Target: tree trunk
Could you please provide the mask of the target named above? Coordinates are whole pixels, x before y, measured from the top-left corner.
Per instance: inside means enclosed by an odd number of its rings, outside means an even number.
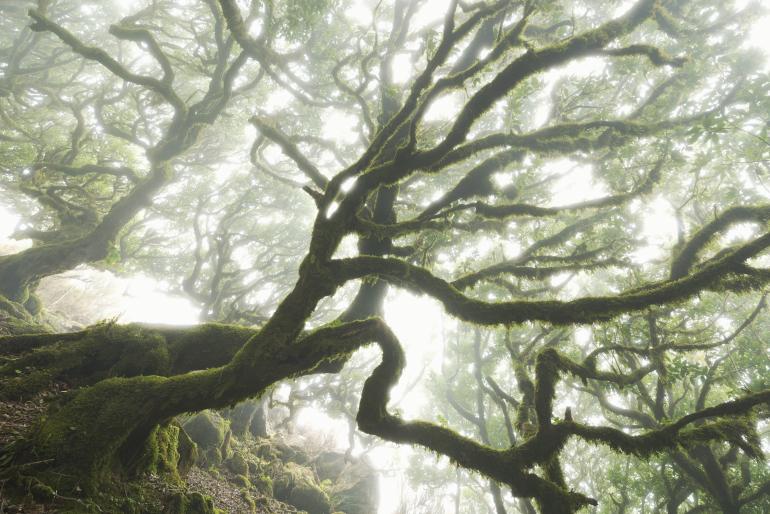
[[[356,338],[359,324],[353,323],[311,333],[291,345],[278,345],[268,329],[260,331],[223,325],[207,325],[190,329],[103,325],[77,334],[10,337],[0,339],[0,354],[18,353],[24,349],[41,348],[29,356],[73,349],[70,354],[88,354],[98,347],[119,349],[88,356],[85,363],[68,367],[66,377],[76,381],[76,370],[87,385],[64,398],[59,409],[50,412],[24,445],[14,449],[12,464],[20,466],[33,461],[53,460],[46,470],[67,477],[58,484],[61,491],[81,490],[92,494],[114,474],[128,475],[144,460],[147,453],[159,453],[157,446],[166,435],[158,426],[164,427],[173,417],[185,412],[224,408],[259,395],[269,386],[282,379],[322,370],[324,362],[348,354],[362,345],[360,338]],[[13,378],[16,360],[5,364],[4,391],[9,383],[21,390],[25,378],[37,385],[41,376],[35,372]],[[111,368],[128,372],[92,383],[102,377],[104,363],[112,364]],[[61,371],[48,357],[40,361],[38,371],[44,374],[47,365]],[[249,354],[248,366],[234,356],[238,351]],[[89,374],[95,365],[102,372]]]

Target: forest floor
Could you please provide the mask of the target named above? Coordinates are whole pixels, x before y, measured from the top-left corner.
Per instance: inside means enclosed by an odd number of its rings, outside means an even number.
[[[143,504],[142,509],[149,513],[161,513],[165,504],[177,492],[197,492],[212,498],[215,507],[231,514],[249,513],[256,514],[290,514],[299,512],[296,508],[267,496],[261,496],[254,499],[256,511],[244,500],[242,492],[221,474],[217,476],[195,465],[187,474],[181,487],[170,483],[156,475],[150,475],[139,478],[132,483],[130,490],[143,492]],[[19,441],[33,428],[36,421],[45,414],[51,402],[69,389],[65,383],[55,383],[47,390],[26,401],[0,400],[0,468],[4,464],[3,457],[9,454],[2,450],[10,448]],[[57,513],[64,509],[71,512],[73,501],[67,498],[55,498],[52,502],[42,503],[36,501],[30,496],[12,499],[3,494],[5,481],[0,479],[0,514],[36,514]],[[100,511],[100,506],[92,506],[89,510]]]
[[[0,514],[95,513],[177,514],[168,510],[175,496],[199,493],[211,499],[216,513],[229,514],[292,514],[305,512],[296,506],[278,500],[272,496],[272,485],[269,493],[264,494],[246,479],[246,486],[238,485],[244,478],[233,471],[231,458],[216,462],[198,462],[183,474],[181,481],[154,474],[143,474],[129,481],[117,481],[109,489],[89,498],[76,498],[60,495],[53,484],[54,497],[45,502],[35,499],[31,493],[9,487],[12,475],[0,476]],[[306,477],[307,482],[304,486],[318,492],[321,480],[314,470],[316,466],[303,450],[286,444],[278,433],[275,438],[256,438],[247,435],[243,440],[228,437],[231,454],[239,453],[253,462],[258,462],[274,481],[291,476],[293,481],[299,477]],[[56,382],[29,400],[19,401],[0,399],[0,471],[10,463],[16,447],[34,430],[37,421],[48,412],[61,396],[71,391],[71,387],[62,382]],[[356,483],[372,471],[362,463],[346,475],[342,470],[348,467],[341,454],[317,449],[341,467],[331,473],[337,482],[337,490],[368,505],[347,511],[351,513],[371,512],[372,505],[365,500],[372,485],[361,487]],[[40,460],[22,464],[24,475],[46,465],[49,461]],[[206,419],[222,419],[219,415],[207,413]],[[354,486],[358,492],[345,493]],[[292,458],[305,464],[291,463]],[[278,470],[277,475],[267,470]],[[258,480],[258,475],[252,475],[252,479]]]
[[[268,435],[267,427],[256,431],[252,425],[251,416],[256,420],[257,400],[247,400],[244,412],[251,413],[236,436],[231,428],[239,411],[235,408],[184,415],[171,422],[179,427],[192,451],[184,454],[193,460],[182,461],[182,453],[177,453],[177,472],[159,475],[145,471],[131,478],[115,475],[105,487],[88,498],[76,484],[74,490],[64,488],[65,476],[54,468],[54,458],[37,458],[26,453],[27,443],[40,420],[61,407],[77,389],[77,384],[54,381],[32,396],[22,400],[10,394],[0,394],[0,514],[41,514],[45,513],[88,514],[116,513],[149,514],[291,514],[308,511],[312,514],[344,513],[351,514],[369,514],[376,511],[378,488],[377,472],[364,460],[352,458],[341,450],[311,439],[289,441],[281,431]],[[0,336],[48,331],[49,326],[18,324],[0,311]],[[33,365],[16,371],[10,370],[0,383],[0,388],[40,371]],[[195,510],[177,505],[186,502],[195,497],[206,504]],[[14,355],[0,355],[0,365],[16,359]],[[26,454],[22,463],[16,461],[20,454]],[[181,435],[176,450],[182,451]],[[199,429],[196,436],[194,419]]]

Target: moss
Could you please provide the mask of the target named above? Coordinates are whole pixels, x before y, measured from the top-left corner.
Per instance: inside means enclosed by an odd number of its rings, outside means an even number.
[[[175,422],[167,425],[155,427],[144,445],[145,448],[138,461],[135,470],[137,472],[143,472],[168,475],[172,480],[179,481],[179,475],[178,466],[180,459],[179,444],[181,428]]]
[[[280,460],[281,456],[280,452],[273,444],[270,440],[261,440],[257,446],[254,451],[255,455],[264,460],[269,461],[273,461]]]
[[[41,312],[42,308],[42,304],[38,296],[34,294],[29,294],[28,298],[24,303],[24,308],[33,316],[37,316]]]
[[[310,469],[291,462],[285,465],[274,481],[273,486],[276,498],[286,502],[300,509],[306,510],[310,514],[329,514],[331,510],[331,503],[328,496],[317,483],[313,473]]]
[[[183,427],[185,431],[198,446],[205,450],[216,449],[218,451],[224,442],[227,429],[226,421],[217,413],[209,411],[204,411],[194,415],[184,423]]]
[[[31,315],[27,312],[22,303],[8,298],[7,296],[0,295],[0,312],[1,312],[13,318],[31,322]]]
[[[231,482],[241,488],[247,490],[251,488],[252,484],[248,477],[243,475],[237,474],[239,475],[235,475]]]
[[[311,460],[308,454],[300,449],[289,445],[277,439],[274,443],[274,448],[276,449],[281,460],[285,462],[292,462],[303,465],[308,463]]]
[[[38,392],[52,381],[61,380],[77,386],[89,385],[106,378],[117,376],[163,375],[169,372],[169,356],[162,335],[148,331],[137,325],[122,326],[104,322],[81,333],[78,340],[64,335],[57,341],[50,335],[41,335],[38,342],[28,336],[23,339],[26,346],[42,346],[0,367],[0,376],[18,375],[18,384],[13,385],[14,391],[28,396]]]
[[[246,460],[243,456],[240,451],[235,451],[231,457],[226,460],[225,464],[232,472],[240,475],[249,476],[249,466]]]
[[[182,476],[186,475],[198,459],[198,449],[196,444],[183,429],[180,428],[178,439],[178,445],[179,459],[177,465],[178,473]]]
[[[0,399],[16,401],[31,398],[36,394],[50,386],[52,382],[52,378],[49,373],[42,371],[36,371],[26,375],[10,377],[0,381],[2,388],[0,392]]]
[[[38,481],[34,481],[34,483],[30,487],[30,492],[35,500],[41,502],[50,502],[54,500],[56,495],[55,491],[50,487]]]
[[[0,376],[12,377],[8,388],[3,386],[3,393],[29,397],[48,386],[51,381],[60,380],[75,386],[91,385],[103,379],[117,376],[128,377],[142,375],[168,376],[195,370],[212,368],[226,364],[243,344],[257,332],[253,329],[221,324],[209,324],[191,328],[156,327],[137,324],[121,325],[109,322],[98,324],[75,334],[41,334],[37,336],[7,337],[0,339],[0,353],[25,353],[18,358],[0,367]],[[4,324],[13,322],[14,326],[4,331],[12,334],[40,332],[44,328],[14,316],[0,322],[0,330]]]
[[[247,503],[249,510],[250,513],[255,513],[257,508],[257,504],[254,499],[249,493],[243,491],[242,496],[243,501]]]
[[[168,348],[171,359],[171,369],[174,374],[179,374],[195,370],[217,367],[227,364],[239,349],[251,338],[258,333],[257,329],[233,325],[209,323],[192,328],[171,329],[167,327],[163,327],[163,332],[168,343]]]
[[[34,315],[29,312],[25,306],[20,303],[10,300],[4,296],[0,295],[0,336],[28,334],[36,334],[44,332],[49,328]]]
[[[220,455],[222,460],[226,460],[231,456],[232,452],[232,432],[227,425],[225,432],[224,440],[220,446]]]
[[[123,347],[118,360],[108,370],[108,376],[131,376],[151,374],[160,375],[168,375],[169,367],[169,354],[163,338],[159,336],[140,335],[134,339],[129,339]]]
[[[147,398],[152,396],[159,377],[141,377],[141,379],[111,379],[73,395],[60,409],[44,420],[32,436],[36,453],[54,457],[63,475],[71,478],[63,482],[72,489],[79,487],[88,492],[95,491],[98,483],[106,481],[112,470],[122,468],[118,454],[122,448],[121,456],[135,462],[135,458],[144,452],[143,444],[152,432],[152,427],[142,434],[143,417],[139,414],[146,410]],[[134,433],[143,435],[135,440],[129,440]],[[163,435],[163,445],[167,445],[169,439]],[[150,452],[161,451],[157,448]]]
[[[217,514],[218,510],[214,508],[212,500],[208,497],[196,492],[188,494],[177,493],[173,496],[166,509],[163,514]]]
[[[210,448],[205,450],[199,454],[199,464],[204,467],[208,467],[217,466],[221,464],[222,460],[221,451],[217,448]]]
[[[274,495],[274,491],[273,482],[270,476],[265,474],[261,474],[253,480],[253,484],[261,494],[272,497]]]
[[[313,369],[328,356],[362,344],[348,336],[341,350],[326,340],[321,346],[315,344],[318,338],[306,338],[299,344],[288,347],[277,352],[273,344],[256,345],[260,355],[259,381],[238,380],[240,368],[230,367],[184,374],[172,377],[146,376],[127,378],[110,378],[68,394],[56,408],[41,422],[22,449],[14,450],[14,462],[19,463],[50,459],[55,461],[42,472],[44,482],[57,485],[62,494],[81,491],[88,495],[137,468],[136,462],[150,462],[169,469],[172,451],[168,435],[158,433],[154,427],[178,414],[207,406],[220,408],[238,400],[256,395],[280,378]],[[185,424],[186,432],[196,441],[195,424],[209,425],[208,435],[214,434],[208,442],[198,434],[202,454],[213,464],[220,462],[223,450],[227,451],[227,424],[219,415],[207,413],[194,416]],[[157,446],[149,449],[150,458],[142,461],[148,439]],[[340,327],[320,334],[334,335],[351,329]],[[353,324],[353,335],[357,334],[357,324]],[[109,331],[112,327],[106,326],[101,330]]]
[[[288,502],[300,509],[305,510],[310,514],[329,514],[331,511],[331,503],[326,493],[319,488],[313,487],[306,484],[296,487],[291,491]]]

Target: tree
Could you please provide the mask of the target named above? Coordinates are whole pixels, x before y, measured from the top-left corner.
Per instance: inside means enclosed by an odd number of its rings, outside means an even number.
[[[157,448],[169,419],[184,412],[224,407],[261,394],[276,381],[309,373],[337,373],[355,350],[376,343],[383,357],[364,384],[356,417],[359,430],[385,440],[422,446],[486,478],[498,513],[505,510],[500,485],[522,499],[524,512],[570,513],[597,502],[564,463],[574,443],[609,448],[607,462],[624,462],[612,453],[637,457],[658,465],[669,503],[734,512],[765,499],[768,488],[750,462],[762,455],[757,427],[770,401],[765,369],[751,370],[751,385],[721,377],[720,363],[762,340],[745,337],[745,328],[765,317],[755,297],[770,277],[765,266],[770,208],[760,186],[767,157],[767,75],[759,71],[760,55],[737,48],[757,9],[720,1],[638,0],[627,6],[599,0],[584,3],[545,1],[448,2],[443,20],[419,22],[421,2],[397,1],[374,8],[372,23],[349,31],[344,2],[253,2],[245,9],[233,0],[152,3],[110,27],[111,44],[89,44],[81,16],[95,17],[97,11],[65,2],[38,2],[28,31],[14,9],[3,77],[3,117],[18,120],[3,130],[4,189],[36,200],[37,210],[27,207],[34,247],[0,259],[0,290],[6,310],[29,323],[40,309],[30,293],[41,278],[90,261],[164,272],[203,307],[205,318],[259,326],[210,324],[182,329],[105,324],[72,334],[15,335],[2,340],[4,395],[28,395],[55,378],[80,387],[25,440],[7,451],[18,471],[31,460],[47,462],[38,480],[53,472],[90,494],[114,475],[146,466],[146,448]],[[474,411],[449,392],[449,405],[476,428],[459,433],[439,422],[407,421],[388,409],[389,394],[409,357],[380,315],[390,287],[432,296],[460,322],[472,324]],[[643,239],[648,206],[670,205],[679,224],[677,244],[656,254]],[[259,133],[241,162],[249,170],[215,181],[247,120]],[[352,139],[327,133],[320,117],[337,112],[355,119]],[[700,322],[724,318],[737,325],[733,337],[705,329],[693,344],[684,341]],[[602,337],[582,348],[571,339],[578,325],[590,325]],[[500,414],[507,441],[492,440],[490,400]],[[721,306],[726,302],[750,302],[756,309],[736,317]],[[591,185],[564,194],[564,177],[577,174]],[[302,203],[316,211],[308,235],[301,231]],[[604,425],[582,417],[589,408],[608,412]],[[553,408],[564,398],[580,398],[560,418]],[[689,355],[714,349],[698,367]],[[732,477],[736,466],[747,469],[737,487]],[[559,383],[572,377],[582,384],[561,390]],[[636,494],[622,489],[620,504]]]

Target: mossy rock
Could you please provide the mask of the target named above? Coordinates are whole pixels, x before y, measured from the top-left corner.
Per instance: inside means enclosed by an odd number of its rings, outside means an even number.
[[[220,446],[220,454],[223,461],[229,458],[233,454],[232,447],[233,441],[232,432],[228,427],[226,430],[223,442]]]
[[[163,514],[217,514],[222,512],[214,508],[212,500],[208,497],[196,492],[188,494],[178,493],[173,496],[166,509]]]
[[[39,502],[45,503],[53,501],[56,495],[54,490],[50,487],[36,480],[31,485],[29,489],[34,499]]]
[[[281,460],[281,453],[274,445],[270,440],[264,439],[259,442],[257,446],[253,452],[256,456],[266,461],[271,462]]]
[[[335,508],[345,512],[347,514],[369,514],[372,512],[376,512],[378,503],[378,481],[376,475],[372,475],[364,477],[351,486],[347,487],[342,490],[336,490],[332,495],[333,501]]]
[[[268,422],[267,415],[266,400],[262,399],[258,400],[257,407],[253,415],[248,429],[252,436],[258,438],[264,438],[268,437]]]
[[[198,459],[198,450],[197,445],[188,435],[185,430],[181,429],[179,432],[178,441],[178,447],[179,459],[177,465],[178,472],[180,476],[186,476],[187,474]]]
[[[308,463],[310,459],[309,455],[304,451],[298,448],[289,445],[281,441],[275,441],[274,446],[278,452],[282,461],[287,462],[292,462],[303,465]]]
[[[280,474],[273,482],[275,497],[300,509],[305,510],[310,514],[331,514],[331,502],[328,496],[318,484],[312,470],[289,461],[283,468]]]
[[[225,461],[225,464],[233,473],[241,475],[249,476],[249,464],[240,451],[235,451],[232,456]]]
[[[347,460],[344,453],[334,452],[324,452],[314,460],[313,465],[320,479],[332,482],[332,486],[328,489],[334,508],[347,514],[368,514],[376,511],[379,503],[379,496],[378,477],[376,471],[364,461],[359,459]]]
[[[226,422],[219,414],[209,411],[204,411],[194,415],[186,421],[183,425],[184,430],[195,443],[201,448],[205,450],[215,449],[219,451],[224,442],[228,427]]]
[[[246,489],[247,490],[251,488],[252,484],[248,477],[241,475],[236,475],[230,482],[242,489]]]
[[[238,404],[227,413],[227,417],[230,421],[232,432],[238,437],[243,437],[248,433],[251,422],[258,406],[255,401],[250,399]]]
[[[331,503],[326,493],[319,488],[310,486],[294,487],[287,502],[299,509],[305,510],[310,514],[331,514]]]
[[[203,467],[219,466],[222,462],[222,459],[220,449],[216,448],[211,448],[199,453],[198,464]]]
[[[271,477],[265,474],[260,474],[253,479],[253,484],[262,495],[271,497],[274,496],[274,492],[273,483]]]

